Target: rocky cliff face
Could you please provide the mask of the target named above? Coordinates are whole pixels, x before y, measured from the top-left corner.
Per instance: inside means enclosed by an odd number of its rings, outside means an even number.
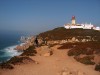
[[[19,45],[14,49],[19,50],[26,50],[27,49],[34,44],[34,39],[36,39],[32,36],[30,37],[25,40],[24,39],[24,44]]]

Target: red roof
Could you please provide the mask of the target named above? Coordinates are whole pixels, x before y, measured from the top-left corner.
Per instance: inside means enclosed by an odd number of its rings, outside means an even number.
[[[72,19],[75,19],[75,16],[72,16]]]

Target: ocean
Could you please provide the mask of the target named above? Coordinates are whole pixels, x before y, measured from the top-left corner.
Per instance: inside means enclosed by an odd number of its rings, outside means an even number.
[[[12,33],[0,32],[0,63],[3,62],[4,62],[10,59],[11,57],[20,55],[22,52],[23,51],[14,50],[14,49],[17,45],[21,44],[19,41],[22,34],[21,34],[14,32]]]

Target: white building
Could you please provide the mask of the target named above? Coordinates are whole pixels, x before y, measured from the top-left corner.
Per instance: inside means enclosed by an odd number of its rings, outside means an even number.
[[[95,26],[90,23],[91,24],[84,23],[86,24],[76,24],[75,16],[73,16],[72,15],[71,24],[66,24],[63,26],[67,29],[72,29],[76,28],[89,29],[100,30],[100,27],[93,27]]]
[[[95,27],[92,29],[96,30],[100,30],[100,27]]]

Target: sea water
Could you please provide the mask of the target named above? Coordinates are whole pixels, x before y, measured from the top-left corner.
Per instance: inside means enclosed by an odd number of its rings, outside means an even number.
[[[4,62],[10,59],[11,57],[20,55],[22,52],[22,51],[15,50],[14,48],[19,44],[20,44],[19,39],[20,41],[20,36],[23,34],[13,33],[1,33],[0,31],[0,63],[3,62]]]

